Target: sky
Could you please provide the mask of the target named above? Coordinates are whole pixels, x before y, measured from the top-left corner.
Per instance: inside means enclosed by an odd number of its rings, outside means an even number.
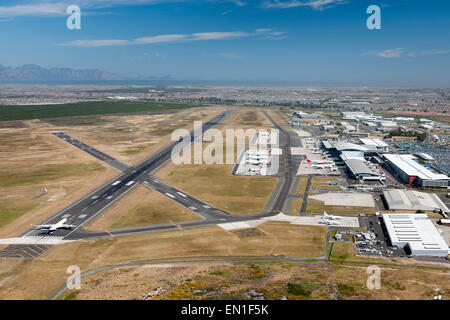
[[[450,1],[446,0],[238,0],[33,0],[1,0],[0,5],[0,65],[16,67],[25,64],[36,64],[46,67],[94,68],[130,77],[164,76],[169,75],[179,80],[250,81],[268,81],[301,85],[450,87]],[[65,24],[69,16],[65,11],[69,5],[78,5],[81,10],[81,29],[69,30]],[[369,5],[378,5],[381,9],[381,29],[368,30],[366,21],[370,15],[366,11]]]

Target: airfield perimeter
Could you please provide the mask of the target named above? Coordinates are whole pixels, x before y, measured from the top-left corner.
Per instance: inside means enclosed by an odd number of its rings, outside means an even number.
[[[129,166],[118,160],[62,132],[51,132],[57,137],[84,151],[94,157],[123,172],[122,173],[96,190],[90,193],[43,222],[42,224],[54,224],[66,217],[67,223],[77,226],[72,230],[58,230],[50,235],[40,230],[31,229],[14,240],[12,244],[0,251],[0,257],[36,257],[43,253],[50,245],[62,243],[68,240],[93,239],[116,237],[145,233],[162,232],[206,226],[239,221],[253,220],[276,215],[284,208],[286,198],[292,186],[292,177],[295,173],[295,164],[290,153],[290,134],[277,124],[265,110],[265,115],[276,128],[280,130],[280,146],[283,150],[284,158],[280,166],[282,174],[278,183],[266,208],[262,213],[243,216],[233,215],[210,205],[188,194],[166,184],[152,175],[157,170],[171,159],[172,149],[177,148],[178,142],[171,143],[134,166]],[[155,190],[205,219],[185,222],[158,224],[105,231],[87,231],[82,228],[93,219],[139,184]],[[231,109],[222,112],[203,124],[202,133],[218,124],[232,113]],[[195,138],[193,130],[189,136],[192,142],[196,139],[202,139],[201,135]]]

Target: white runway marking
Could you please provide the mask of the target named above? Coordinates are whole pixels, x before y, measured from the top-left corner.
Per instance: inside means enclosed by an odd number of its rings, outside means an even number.
[[[212,208],[208,205],[203,205],[204,208],[208,209]]]
[[[126,186],[129,186],[135,182],[133,181],[131,181],[127,183]]]
[[[90,199],[96,199],[100,196],[94,196]]]
[[[193,210],[197,210],[197,208],[193,206],[190,206],[189,209]]]
[[[166,195],[174,199],[176,197],[174,196],[173,195],[169,193],[165,193]]]
[[[82,219],[86,217],[88,215],[85,214],[83,214],[77,217],[80,219]]]
[[[117,180],[119,181],[114,182],[112,185],[114,186],[120,183],[122,181]]]
[[[186,195],[180,192],[177,192],[178,194],[184,197],[188,197]]]

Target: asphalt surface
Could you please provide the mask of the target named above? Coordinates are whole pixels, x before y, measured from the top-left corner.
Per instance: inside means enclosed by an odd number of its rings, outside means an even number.
[[[106,154],[96,149],[77,140],[62,132],[52,132],[52,134],[63,140],[84,151],[96,158],[102,161],[119,170],[119,171],[123,171],[128,170],[129,166],[118,160],[113,158]]]
[[[64,230],[60,229],[49,235],[45,231],[32,229],[21,236],[36,239],[38,245],[49,238],[63,240],[75,240],[91,238],[100,238],[117,237],[145,233],[160,232],[192,228],[231,222],[235,222],[256,219],[275,215],[282,210],[292,183],[293,165],[290,153],[290,135],[282,128],[264,111],[269,120],[277,127],[284,136],[283,144],[284,164],[284,174],[281,178],[280,189],[273,202],[273,209],[259,214],[241,216],[233,215],[212,206],[188,194],[166,184],[152,176],[152,173],[171,159],[172,152],[178,152],[185,146],[177,141],[170,144],[135,166],[130,168],[124,164],[94,148],[87,145],[61,132],[54,132],[53,134],[97,158],[122,171],[120,175],[45,221],[41,224],[54,224],[66,217],[68,224],[76,225],[73,230]],[[103,231],[94,232],[83,230],[83,226],[142,182],[147,187],[153,189],[199,215],[199,220],[186,222],[161,224],[114,230],[109,232]],[[203,133],[226,118],[232,111],[228,110],[216,116],[204,124],[202,129]],[[19,250],[26,253],[31,246],[17,245],[11,245],[1,251],[0,255]],[[203,136],[194,136],[193,130],[186,141],[190,144],[195,140],[200,140]]]

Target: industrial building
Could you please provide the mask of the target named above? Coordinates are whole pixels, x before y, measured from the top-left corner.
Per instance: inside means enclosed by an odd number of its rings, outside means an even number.
[[[447,257],[449,253],[449,247],[436,228],[433,223],[426,214],[383,214],[383,220],[387,230],[391,243],[393,247],[403,247],[411,252],[412,255],[417,256],[430,256]]]
[[[340,156],[344,162],[349,172],[351,177],[354,179],[366,181],[379,181],[381,182],[385,180],[384,174],[377,170],[376,166],[372,164],[364,159],[364,153],[356,151],[344,151]]]
[[[408,210],[415,211],[419,210],[430,211],[441,211],[445,213],[449,212],[449,208],[445,204],[436,194],[432,193],[427,193],[411,190],[393,189],[383,191],[383,196],[387,206],[391,210]]]
[[[386,162],[404,183],[422,187],[447,187],[450,179],[447,175],[436,173],[425,167],[416,161],[418,159],[414,156],[409,154],[396,155],[398,154],[384,154],[383,157]]]
[[[306,113],[302,111],[294,111],[292,115],[301,119],[317,119],[322,118],[324,117],[320,114],[314,113]]]
[[[380,139],[375,139],[363,138],[359,138],[360,142],[365,146],[375,146],[380,152],[384,152],[388,151],[389,145]]]

